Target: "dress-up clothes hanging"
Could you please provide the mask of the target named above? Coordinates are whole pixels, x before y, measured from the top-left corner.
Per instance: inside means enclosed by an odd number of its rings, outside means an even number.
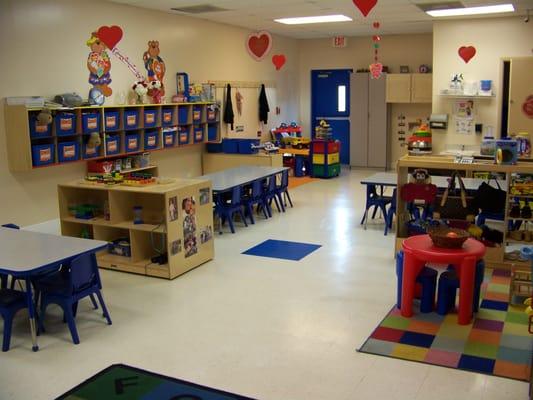
[[[226,92],[226,101],[225,103],[223,119],[224,123],[231,124],[231,130],[235,129],[234,128],[234,113],[232,104],[231,89],[231,85],[227,83]]]
[[[265,85],[263,84],[262,83],[259,98],[259,120],[265,124],[267,124],[269,110],[270,112],[268,101],[266,95],[265,89]]]

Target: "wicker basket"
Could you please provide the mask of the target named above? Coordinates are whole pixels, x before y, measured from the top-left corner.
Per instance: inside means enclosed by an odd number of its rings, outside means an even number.
[[[433,241],[434,246],[442,248],[461,248],[463,244],[470,236],[468,232],[464,230],[455,228],[441,227],[428,229],[428,233]],[[450,237],[446,235],[453,231],[457,236],[455,237]]]

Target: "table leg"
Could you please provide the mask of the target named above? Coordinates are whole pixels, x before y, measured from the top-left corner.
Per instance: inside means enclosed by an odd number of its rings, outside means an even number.
[[[458,324],[462,325],[466,325],[471,322],[472,314],[473,290],[474,291],[475,278],[476,260],[472,257],[467,257],[462,260],[460,271],[460,280],[459,301],[458,320]]]
[[[32,291],[31,282],[29,278],[25,278],[26,288],[26,296],[29,313],[29,318],[31,335],[32,339],[32,349],[34,352],[38,351],[38,347],[36,330],[35,317],[35,310],[32,295]]]
[[[404,257],[402,281],[402,290],[401,313],[402,317],[410,317],[413,315],[412,306],[415,292],[416,278],[418,274],[425,264],[423,261],[417,259],[411,252],[404,250]]]

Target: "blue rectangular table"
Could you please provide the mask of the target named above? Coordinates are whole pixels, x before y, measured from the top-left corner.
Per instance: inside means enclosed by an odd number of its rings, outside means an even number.
[[[35,276],[58,268],[59,264],[66,263],[80,255],[94,252],[103,249],[107,246],[107,242],[101,241],[61,236],[7,228],[0,228],[0,273],[5,273],[17,278],[24,279],[26,284],[26,295],[29,312],[29,316],[32,341],[32,350],[37,351],[38,347],[35,324],[35,312],[31,288],[31,278]]]

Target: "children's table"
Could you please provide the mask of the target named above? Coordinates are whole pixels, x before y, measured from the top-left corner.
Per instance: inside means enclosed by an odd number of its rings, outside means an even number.
[[[470,323],[472,316],[472,307],[475,278],[476,262],[484,257],[486,249],[482,243],[474,239],[468,238],[460,249],[452,249],[435,247],[429,235],[419,235],[410,237],[404,240],[402,245],[404,253],[401,312],[401,316],[408,317],[413,316],[412,306],[414,295],[416,278],[419,273],[426,263],[451,264],[455,266],[458,272],[460,281],[459,296],[458,323],[465,326]]]

